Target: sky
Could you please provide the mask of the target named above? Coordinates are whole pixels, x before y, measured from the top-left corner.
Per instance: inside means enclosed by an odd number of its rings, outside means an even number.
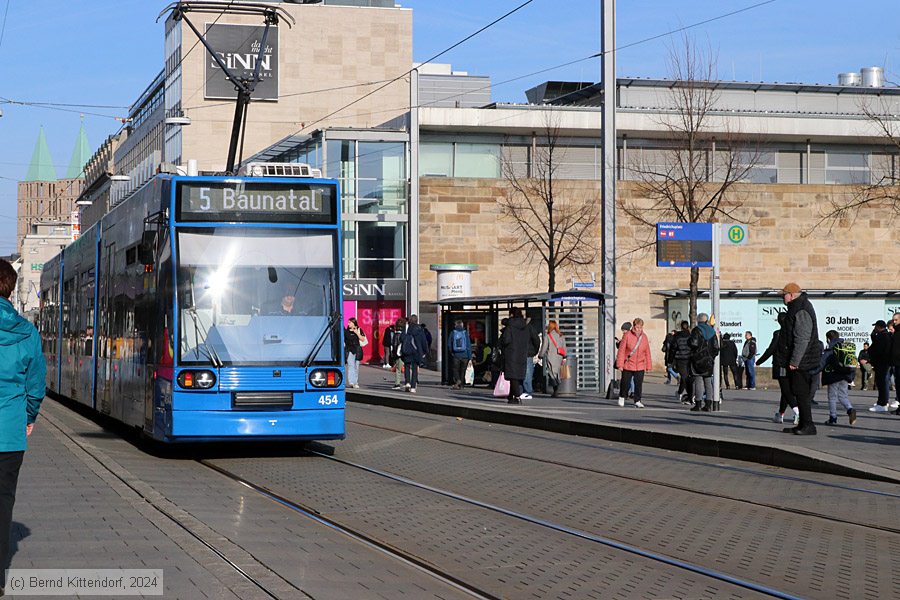
[[[16,181],[24,179],[39,130],[43,126],[58,173],[65,174],[83,114],[92,151],[120,127],[127,110],[162,67],[164,31],[157,17],[169,2],[158,0],[0,0],[0,193],[0,255],[15,249]],[[688,34],[715,54],[721,80],[817,83],[834,83],[838,72],[856,71],[865,66],[884,66],[888,79],[900,82],[900,2],[896,0],[778,0],[688,30]],[[600,59],[591,59],[540,74],[523,76],[589,56],[600,49],[600,0],[534,0],[525,7],[435,61],[452,64],[455,70],[492,77],[494,101],[525,102],[524,90],[547,80],[599,81]],[[414,61],[424,61],[522,4],[524,0],[397,0],[400,5],[414,10]],[[617,3],[617,48],[757,4],[764,0],[630,0]],[[616,58],[619,77],[666,77],[668,49],[681,38],[670,35],[623,49]],[[117,108],[60,107],[52,109],[6,103],[2,100],[109,106]]]

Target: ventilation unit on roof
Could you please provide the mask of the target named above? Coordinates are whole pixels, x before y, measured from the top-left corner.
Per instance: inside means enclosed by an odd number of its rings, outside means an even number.
[[[292,177],[315,178],[321,178],[322,174],[320,169],[313,168],[309,165],[304,163],[271,163],[253,162],[241,167],[238,173],[240,175],[252,177]]]

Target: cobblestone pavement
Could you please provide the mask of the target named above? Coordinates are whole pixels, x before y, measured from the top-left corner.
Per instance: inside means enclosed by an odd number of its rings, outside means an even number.
[[[593,395],[582,394],[573,398],[553,398],[538,393],[522,406],[511,406],[491,396],[491,391],[483,387],[454,391],[440,384],[436,372],[423,370],[417,395],[391,390],[394,375],[386,370],[368,366],[361,369],[360,379],[362,388],[348,392],[348,399],[363,402],[382,402],[384,398],[396,398],[408,402],[484,409],[584,423],[607,425],[624,430],[638,442],[653,445],[652,433],[660,433],[684,438],[679,450],[691,451],[691,444],[707,449],[705,441],[734,442],[754,460],[777,449],[889,480],[900,483],[900,416],[873,413],[866,410],[876,401],[874,392],[851,391],[850,398],[858,412],[858,420],[852,428],[842,412],[837,426],[824,425],[828,412],[825,389],[818,391],[818,405],[813,407],[813,414],[818,430],[818,436],[795,436],[783,433],[782,428],[791,424],[773,423],[773,416],[778,406],[778,389],[732,390],[724,392],[723,410],[715,413],[692,413],[675,398],[676,386],[662,384],[662,377],[652,373],[645,384],[644,409],[637,409],[629,405],[621,409],[615,402]]]
[[[154,457],[52,400],[46,400],[23,467],[14,518],[16,524],[13,568],[164,568],[167,598],[370,598],[426,598],[449,599],[468,596],[434,578],[296,513],[192,460]],[[223,555],[262,584],[269,596],[222,559]]]

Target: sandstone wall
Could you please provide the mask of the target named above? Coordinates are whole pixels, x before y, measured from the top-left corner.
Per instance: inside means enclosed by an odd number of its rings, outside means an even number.
[[[900,248],[900,223],[891,223],[889,210],[876,206],[840,223],[817,225],[834,201],[854,192],[851,187],[830,185],[750,184],[738,187],[729,200],[734,216],[749,223],[749,241],[743,246],[721,247],[721,288],[767,289],[779,288],[791,280],[808,289],[897,289],[900,284],[897,259]],[[503,242],[517,235],[512,223],[502,216],[496,200],[509,192],[504,180],[422,178],[420,185],[420,296],[423,301],[435,300],[436,274],[428,269],[430,264],[456,262],[478,264],[480,270],[473,274],[472,289],[474,295],[539,292],[546,291],[547,270],[534,263],[526,263],[523,255],[504,252]],[[636,250],[653,238],[654,232],[618,210],[617,217],[617,248],[618,322],[640,316],[646,320],[657,364],[662,357],[659,351],[665,333],[664,302],[653,290],[689,287],[689,270],[655,267],[655,247]],[[600,199],[599,181],[568,181],[559,186],[578,199],[590,196]],[[637,182],[618,182],[619,201],[639,206],[647,206]],[[574,272],[557,273],[557,290],[569,288]],[[710,270],[700,270],[700,288],[708,286]],[[594,271],[600,281],[600,261],[580,275],[579,279]],[[596,236],[586,241],[600,247],[599,225]]]

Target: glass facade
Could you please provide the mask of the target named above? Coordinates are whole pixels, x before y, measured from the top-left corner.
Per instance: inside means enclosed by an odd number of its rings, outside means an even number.
[[[325,177],[338,179],[341,186],[343,232],[343,279],[406,279],[408,203],[407,141],[395,141],[329,138],[326,132],[324,141],[319,137],[274,159],[275,162],[298,162],[321,168]]]

